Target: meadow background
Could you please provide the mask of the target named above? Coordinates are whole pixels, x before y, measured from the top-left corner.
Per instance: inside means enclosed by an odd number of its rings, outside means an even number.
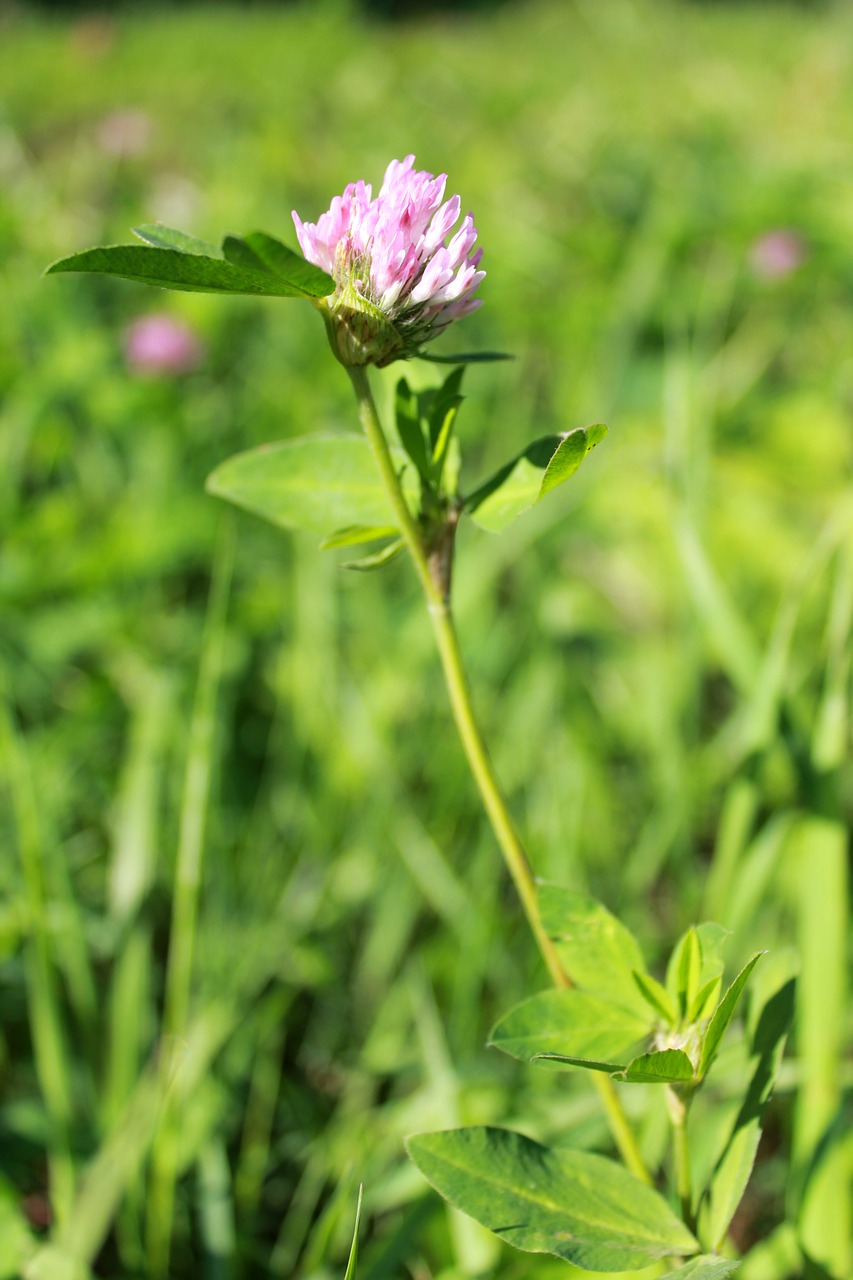
[[[311,307],[297,303],[173,295],[101,278],[39,278],[50,260],[91,244],[127,241],[131,225],[161,220],[212,240],[262,227],[295,244],[289,210],[313,220],[350,179],[380,180],[388,159],[412,152],[474,211],[485,253],[484,307],[442,346],[510,350],[514,363],[468,369],[460,427],[469,484],[537,436],[604,419],[612,431],[576,479],[504,536],[463,530],[456,583],[458,618],[478,705],[538,875],[597,894],[637,932],[654,961],[692,920],[712,918],[732,929],[731,965],[763,946],[780,965],[796,950],[803,971],[797,1028],[735,1241],[754,1252],[742,1280],[849,1275],[851,1022],[844,986],[848,946],[845,830],[853,805],[847,713],[853,574],[853,14],[850,9],[636,0],[548,0],[412,12],[323,0],[291,5],[57,12],[12,6],[0,23],[0,1276],[244,1279],[343,1275],[359,1181],[365,1184],[361,1277],[567,1276],[566,1264],[516,1254],[447,1209],[406,1161],[401,1143],[413,1131],[488,1120],[606,1150],[608,1141],[588,1080],[525,1069],[483,1046],[494,1017],[545,980],[455,741],[416,583],[402,561],[376,576],[342,573],[339,555],[227,510],[203,491],[206,474],[235,450],[317,429],[355,429],[350,390]],[[144,377],[127,359],[128,327],[163,311],[193,331],[198,359],[189,372]],[[654,1107],[637,1115],[649,1161],[661,1161],[666,1128]],[[177,1063],[171,1110],[164,1111],[156,1064],[171,1053]],[[165,1038],[161,1012],[168,980],[179,994]],[[816,1261],[804,1262],[786,1208]],[[379,376],[387,397],[400,370]]]

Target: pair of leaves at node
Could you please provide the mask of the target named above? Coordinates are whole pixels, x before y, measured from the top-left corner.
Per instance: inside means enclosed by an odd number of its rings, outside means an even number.
[[[348,567],[364,569],[385,564],[402,546],[391,507],[366,440],[358,435],[320,434],[267,445],[234,456],[219,466],[208,479],[207,490],[283,528],[319,533],[324,550],[381,542],[380,551]],[[403,446],[390,449],[408,505],[417,517],[434,518],[451,501],[485,530],[498,532],[574,474],[594,445],[607,433],[603,425],[576,429],[562,436],[549,436],[536,441],[467,497],[458,498],[459,450],[454,428],[461,399],[462,369],[455,369],[439,388],[417,392],[403,379],[398,383],[395,400],[398,435]]]
[[[266,232],[254,232],[244,237],[226,236],[220,248],[182,232],[155,223],[132,229],[143,244],[98,247],[60,259],[47,268],[46,274],[77,272],[106,274],[171,290],[279,297],[321,298],[333,293],[335,286],[333,278]]]
[[[567,969],[577,985],[569,990],[549,990],[522,1002],[501,1019],[492,1032],[490,1043],[519,1059],[562,1068],[584,1068],[604,1072],[626,1082],[699,1086],[712,1063],[760,952],[751,958],[720,1000],[723,963],[719,952],[726,932],[712,923],[690,928],[677,945],[669,963],[665,985],[649,974],[635,938],[601,904],[567,890],[546,884],[539,893],[543,925],[556,942]],[[644,1047],[653,1035],[655,1047]]]

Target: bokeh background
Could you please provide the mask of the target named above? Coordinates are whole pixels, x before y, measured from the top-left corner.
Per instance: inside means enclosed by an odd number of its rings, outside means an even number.
[[[290,209],[313,221],[350,179],[379,181],[389,159],[412,152],[473,210],[485,251],[484,306],[441,346],[512,351],[514,362],[468,369],[460,428],[469,485],[535,437],[604,419],[611,433],[573,482],[504,535],[462,531],[456,587],[459,625],[483,719],[538,875],[591,891],[627,919],[656,963],[691,920],[712,917],[730,928],[733,966],[759,947],[806,949],[810,1019],[824,1057],[822,1119],[837,1121],[845,1083],[844,860],[825,875],[790,835],[804,809],[846,823],[853,798],[847,756],[853,353],[853,15],[850,6],[619,0],[532,0],[446,5],[308,0],[277,5],[13,5],[0,9],[0,834],[0,1276],[257,1278],[343,1275],[359,1181],[365,1184],[361,1277],[566,1276],[566,1265],[512,1253],[438,1202],[403,1156],[403,1136],[417,1130],[488,1120],[606,1150],[607,1137],[587,1081],[524,1069],[483,1046],[495,1015],[545,981],[455,742],[416,583],[402,561],[375,575],[342,573],[339,555],[226,510],[203,491],[207,473],[235,450],[316,430],[355,428],[349,386],[307,304],[172,294],[96,277],[39,278],[51,259],[94,244],[128,241],[131,225],[160,220],[209,240],[262,227],[294,244]],[[808,1031],[802,1022],[734,1237],[760,1260],[743,1280],[803,1274],[786,1216]],[[169,937],[193,944],[186,1026],[164,1045],[161,1023]],[[662,1117],[629,1092],[650,1161],[664,1160]],[[154,1063],[176,1054],[178,1119],[164,1120]],[[199,901],[176,874],[179,848],[197,850]],[[852,1168],[849,1137],[836,1182],[843,1205]],[[376,379],[386,401],[400,369]]]

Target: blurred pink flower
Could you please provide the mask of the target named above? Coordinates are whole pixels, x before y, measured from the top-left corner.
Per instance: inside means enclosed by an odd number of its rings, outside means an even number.
[[[775,280],[784,278],[794,272],[802,263],[806,255],[805,245],[800,235],[791,229],[777,228],[764,233],[755,240],[750,247],[749,260],[753,273],[760,278],[766,280]]]
[[[203,343],[186,323],[166,313],[152,313],[133,322],[126,331],[124,347],[127,364],[132,371],[141,375],[175,375],[191,371],[198,366],[204,355]]]
[[[473,250],[478,235],[470,213],[451,236],[462,206],[458,194],[443,203],[447,177],[413,169],[413,154],[389,164],[378,197],[372,199],[372,187],[362,181],[350,184],[315,224],[305,224],[294,210],[293,216],[299,242],[306,259],[330,273],[336,282],[335,292],[323,301],[333,348],[345,365],[385,364],[401,356],[412,354],[424,343],[434,338],[451,322],[474,311],[482,301],[471,297],[486,273],[478,269],[483,249]]]
[[[146,113],[138,109],[128,108],[115,111],[103,118],[97,132],[97,142],[103,152],[114,156],[135,156],[145,151],[149,143],[151,132],[151,121]]]

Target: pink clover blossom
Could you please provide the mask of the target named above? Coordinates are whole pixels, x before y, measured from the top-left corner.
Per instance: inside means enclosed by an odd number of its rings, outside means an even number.
[[[486,273],[479,269],[483,249],[473,249],[478,235],[470,213],[466,215],[452,237],[462,206],[458,194],[444,201],[447,177],[413,169],[414,155],[389,163],[379,195],[373,199],[371,185],[360,181],[348,185],[315,224],[305,223],[293,212],[298,241],[307,260],[327,271],[335,279],[336,290],[319,304],[324,311],[333,349],[344,365],[384,364],[414,354],[455,320],[469,314],[482,304],[472,296]]]

